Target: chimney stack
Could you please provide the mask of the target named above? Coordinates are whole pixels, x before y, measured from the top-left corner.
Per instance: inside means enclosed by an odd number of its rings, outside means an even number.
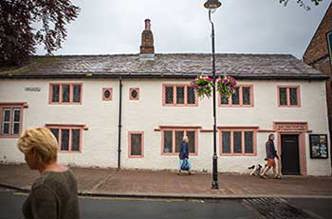
[[[154,58],[154,47],[153,34],[151,30],[151,26],[150,19],[145,19],[145,28],[142,33],[141,36],[140,56],[140,57],[144,59],[153,60]]]

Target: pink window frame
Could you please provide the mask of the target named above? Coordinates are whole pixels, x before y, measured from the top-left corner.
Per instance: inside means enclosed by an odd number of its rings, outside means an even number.
[[[278,107],[291,107],[289,108],[296,107],[301,107],[301,96],[300,85],[294,85],[296,86],[290,85],[278,85],[277,88],[277,103]],[[290,105],[290,88],[296,88],[297,90],[297,105]],[[287,105],[280,105],[280,88],[286,88],[286,93]]]
[[[194,87],[188,84],[168,84],[164,83],[163,85],[162,83],[162,105],[165,106],[180,106],[178,107],[198,106],[198,99],[196,89],[195,92],[195,103],[193,104],[188,104],[187,95],[188,91],[188,87]],[[178,87],[184,87],[184,104],[177,104],[176,101],[177,96],[176,93],[176,88]],[[173,103],[170,104],[166,103],[166,87],[173,87]]]
[[[170,156],[178,155],[179,153],[180,152],[175,152],[176,148],[175,137],[175,131],[184,131],[184,133],[185,135],[187,131],[194,131],[195,135],[195,153],[189,153],[189,155],[193,156],[197,156],[198,154],[198,129],[196,128],[189,128],[178,127],[174,128],[162,128],[160,129],[161,133],[161,155]],[[164,149],[164,132],[167,131],[172,131],[172,151],[174,152],[168,153],[164,152],[163,147]]]
[[[23,124],[23,118],[24,108],[27,107],[26,103],[0,103],[0,119],[1,117],[0,123],[1,121],[0,128],[0,138],[18,138],[22,132]],[[10,117],[9,126],[10,134],[2,134],[3,118],[3,111],[9,109],[10,111]],[[19,133],[17,134],[11,134],[13,133],[14,121],[14,113],[13,113],[15,109],[19,109],[20,110]]]
[[[65,82],[63,83],[50,83],[49,86],[49,104],[54,105],[78,105],[82,104],[83,88],[83,83],[70,83]],[[69,85],[69,102],[63,102],[62,99],[62,86],[64,85]],[[80,101],[78,102],[73,102],[73,89],[74,85],[80,85]],[[59,102],[52,102],[53,91],[52,87],[55,85],[59,85]]]
[[[129,91],[129,99],[132,100],[139,100],[140,96],[140,89],[138,88],[130,88]],[[137,97],[136,98],[132,97],[131,93],[133,93],[131,92],[135,90],[137,93]]]
[[[71,125],[50,125],[46,124],[45,127],[49,129],[59,129],[58,145],[59,151],[59,152],[64,153],[82,153],[83,141],[83,132],[85,125],[77,125],[73,124]],[[72,131],[73,129],[77,129],[80,130],[80,139],[79,150],[77,151],[72,151]],[[61,135],[62,129],[69,129],[68,151],[64,150],[61,150]]]
[[[111,88],[103,88],[102,91],[102,100],[105,101],[111,101],[112,99],[113,93],[113,89]],[[110,92],[110,96],[111,97],[107,98],[104,96],[104,92],[108,90]]]
[[[225,128],[219,128],[219,149],[220,153],[218,153],[222,156],[256,156],[257,154],[257,128],[255,127],[244,127],[238,128],[236,127],[232,128],[229,127]],[[247,132],[245,131],[249,131],[253,132],[253,153],[245,153],[245,137],[244,132]],[[222,140],[222,133],[223,131],[227,131],[230,132],[230,142],[231,152],[229,153],[223,153]],[[241,153],[235,153],[234,151],[233,138],[234,132],[241,132]]]
[[[218,103],[219,107],[245,107],[243,108],[250,107],[254,107],[254,85],[250,84],[242,84],[237,86],[239,89],[239,104],[233,104],[232,101],[232,97],[231,95],[228,99],[228,104],[222,104],[221,101],[221,97],[222,96],[218,95]],[[249,87],[250,89],[250,104],[248,105],[243,104],[243,87]]]
[[[143,158],[144,156],[144,132],[142,131],[129,131],[128,134],[128,158]],[[131,155],[131,135],[134,134],[140,134],[142,136],[141,139],[141,155]]]

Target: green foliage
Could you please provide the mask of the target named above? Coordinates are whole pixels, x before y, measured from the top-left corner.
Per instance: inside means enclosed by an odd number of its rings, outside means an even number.
[[[311,8],[306,1],[302,0],[296,0],[296,2],[298,5],[306,10],[310,10]],[[310,0],[311,2],[311,4],[317,5],[316,6],[320,4],[323,0]],[[279,0],[280,3],[284,4],[284,6],[288,6],[287,5],[289,1],[290,0]],[[308,0],[306,0],[308,1],[310,1]]]
[[[29,60],[29,57],[34,54],[36,45],[43,44],[48,54],[50,54],[57,49],[60,48],[67,35],[65,26],[76,18],[79,12],[79,8],[71,3],[71,0],[0,0],[0,66],[9,65],[20,65]],[[34,29],[34,27],[38,26],[41,28]]]

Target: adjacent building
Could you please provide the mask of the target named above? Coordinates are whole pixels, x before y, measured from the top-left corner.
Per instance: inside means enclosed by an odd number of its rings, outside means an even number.
[[[303,56],[303,61],[307,64],[327,75],[328,79],[326,80],[326,84],[328,111],[329,122],[330,132],[330,141],[332,141],[332,2],[328,8],[312,39],[311,40]],[[332,156],[332,150],[331,153]]]
[[[177,169],[179,144],[184,134],[189,137],[190,155],[194,171],[212,170],[213,139],[212,100],[199,98],[190,82],[198,75],[211,73],[211,56],[207,54],[155,54],[154,49],[150,21],[146,20],[139,54],[34,57],[30,65],[0,72],[0,162],[24,162],[23,156],[16,147],[17,139],[24,128],[44,126],[49,127],[59,141],[59,161],[70,165],[87,166],[154,169]],[[238,81],[236,92],[228,99],[222,99],[219,95],[217,108],[219,172],[248,172],[248,166],[259,163],[263,164],[265,156],[265,144],[268,134],[275,133],[278,151],[281,155],[282,173],[287,174],[316,175],[331,175],[331,167],[328,152],[330,148],[327,114],[326,91],[326,82],[327,76],[290,55],[216,54],[217,74],[225,73],[235,77]]]

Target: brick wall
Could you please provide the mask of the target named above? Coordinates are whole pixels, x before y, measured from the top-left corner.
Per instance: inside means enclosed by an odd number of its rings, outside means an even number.
[[[331,3],[325,15],[312,39],[307,48],[303,57],[304,62],[310,65],[311,65],[325,57],[329,55],[329,52],[327,40],[327,33],[331,31],[332,31],[332,3]],[[323,68],[319,67],[325,73],[329,75],[331,75],[331,66],[330,68],[326,67]],[[318,67],[316,66],[318,65],[314,66],[312,67]]]
[[[304,62],[310,65],[314,68],[330,76],[330,79],[326,81],[326,89],[328,112],[329,122],[331,142],[332,142],[332,66],[329,54],[328,42],[327,37],[327,33],[332,32],[332,3],[331,3],[326,13],[316,31],[312,39],[307,48],[303,57]],[[332,156],[332,150],[331,152],[331,158]]]

